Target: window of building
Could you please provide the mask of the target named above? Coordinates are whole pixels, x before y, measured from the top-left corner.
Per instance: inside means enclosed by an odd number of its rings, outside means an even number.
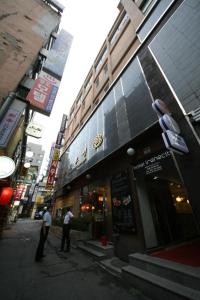
[[[98,98],[94,100],[94,104],[97,105],[99,102],[99,98]]]
[[[92,83],[92,75],[91,73],[85,84],[85,91],[87,91],[90,87]]]
[[[104,93],[105,91],[106,93],[109,88],[109,83],[107,83],[104,89]]]
[[[158,0],[143,0],[143,1],[140,7],[142,11],[145,15],[148,14],[148,13],[151,9],[153,6]]]
[[[97,62],[96,66],[95,67],[95,71],[98,72],[98,71],[102,65],[107,55],[107,48],[105,48],[102,53],[98,61]]]
[[[115,42],[119,35],[122,31],[125,26],[125,25],[129,19],[128,15],[126,14],[125,14],[120,23],[113,33],[113,34],[111,38],[110,43],[111,45]]]
[[[99,85],[99,77],[97,77],[95,81],[95,84],[97,88]]]
[[[77,106],[78,105],[81,103],[82,99],[82,92],[78,97],[77,101],[76,102]]]
[[[149,3],[150,7],[149,5],[148,12],[149,12],[148,17],[145,18],[143,22],[139,26],[136,31],[139,38],[141,42],[143,42],[153,29],[154,27],[159,21],[162,17],[164,13],[168,10],[171,5],[173,4],[174,0],[166,0],[164,1],[154,1],[151,3]]]
[[[104,69],[105,76],[108,72],[108,67],[107,62],[104,66],[103,70]]]
[[[85,107],[85,100],[83,100],[82,105],[83,110]]]
[[[71,109],[70,113],[70,117],[71,117],[74,111],[74,105]]]

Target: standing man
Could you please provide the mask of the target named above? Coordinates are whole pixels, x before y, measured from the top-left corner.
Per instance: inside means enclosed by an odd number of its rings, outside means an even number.
[[[45,256],[44,253],[44,246],[47,239],[50,227],[52,224],[52,218],[51,214],[52,208],[50,207],[49,206],[43,216],[43,220],[42,225],[40,232],[40,238],[36,253],[35,260],[36,262],[41,261],[41,259]]]
[[[67,246],[66,251],[69,252],[70,250],[70,223],[72,218],[74,217],[71,211],[70,212],[70,207],[67,207],[67,211],[65,215],[63,225],[62,238],[60,251],[64,251],[65,241],[66,241]]]

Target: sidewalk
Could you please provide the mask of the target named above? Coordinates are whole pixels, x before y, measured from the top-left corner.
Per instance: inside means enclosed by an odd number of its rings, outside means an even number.
[[[74,245],[69,253],[62,252],[58,252],[60,245],[60,229],[52,228],[45,246],[45,256],[41,263],[35,262],[34,257],[38,242],[41,225],[41,221],[25,220],[18,220],[17,222],[4,231],[3,237],[0,241],[0,266],[1,298],[4,300],[36,300],[34,299],[43,300],[94,300],[92,299],[101,300],[145,300],[146,298],[138,291],[129,285],[99,268],[96,261],[78,249]]]
[[[106,271],[117,277],[120,277],[121,272],[121,268],[128,265],[129,264],[123,261],[118,258],[113,254],[112,256],[106,258],[101,261],[96,261],[97,264]],[[74,230],[71,230],[71,244],[72,248],[76,249],[80,243],[89,240],[89,234],[86,232],[82,232]],[[62,233],[62,228],[58,226],[52,226],[50,232],[50,236],[49,241],[52,245],[53,247],[53,243],[55,245],[61,241]],[[85,252],[85,256],[89,254],[89,252],[86,254]],[[82,251],[81,248],[79,251],[83,252]],[[59,249],[60,243],[58,247]]]

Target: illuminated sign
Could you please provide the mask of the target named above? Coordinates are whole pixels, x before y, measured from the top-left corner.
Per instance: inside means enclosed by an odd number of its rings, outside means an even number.
[[[47,181],[46,188],[53,188],[53,186],[55,178],[58,162],[60,153],[59,149],[55,148],[54,149],[53,155],[52,157],[52,161],[50,167],[48,176]]]
[[[15,169],[15,164],[13,160],[9,157],[5,156],[0,156],[0,179],[2,178],[6,178],[13,174],[13,173]]]

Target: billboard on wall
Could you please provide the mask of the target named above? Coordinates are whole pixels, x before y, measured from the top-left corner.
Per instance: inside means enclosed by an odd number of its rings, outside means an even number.
[[[43,67],[43,70],[61,80],[63,73],[66,61],[69,53],[73,38],[69,33],[62,29],[58,35],[50,51]]]
[[[0,123],[0,148],[6,148],[14,131],[16,128],[22,114],[25,109],[26,105],[26,104],[16,99],[15,99],[6,113],[3,119]]]
[[[49,116],[53,107],[54,102],[57,94],[60,82],[59,80],[47,73],[43,71],[42,71],[37,79],[36,79],[34,84],[27,96],[27,100],[29,100],[32,109]]]

